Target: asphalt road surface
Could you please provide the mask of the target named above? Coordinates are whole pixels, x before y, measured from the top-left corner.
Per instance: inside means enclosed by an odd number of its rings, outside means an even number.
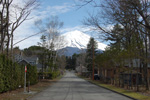
[[[30,99],[31,100],[133,100],[129,98],[128,98],[113,92],[100,87],[90,83],[82,79],[77,77],[73,72],[67,72],[65,76],[57,82],[45,90],[39,93]]]

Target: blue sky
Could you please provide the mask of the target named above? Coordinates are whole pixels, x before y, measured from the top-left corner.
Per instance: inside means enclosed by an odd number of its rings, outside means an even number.
[[[50,13],[47,14],[50,15],[46,17],[54,16],[58,16],[60,20],[60,21],[64,22],[64,27],[62,28],[71,28],[75,27],[80,26],[82,25],[82,21],[86,15],[87,17],[88,15],[87,11],[88,12],[92,9],[86,9],[90,7],[88,5],[83,7],[79,9],[77,8],[80,8],[76,5],[81,4],[78,0],[43,0],[41,3],[42,10],[41,8],[41,10],[45,11],[49,9]]]
[[[84,30],[82,22],[84,18],[88,16],[88,12],[92,12],[93,10],[91,6],[89,5],[87,5],[79,9],[78,9],[79,7],[77,5],[82,3],[78,1],[80,0],[40,0],[40,7],[39,5],[38,9],[34,10],[29,17],[33,18],[32,19],[25,22],[15,31],[15,38],[14,43],[24,38],[33,34],[37,33],[38,31],[35,26],[34,23],[35,21],[40,19],[46,21],[46,19],[51,17],[52,16],[58,16],[60,21],[64,22],[64,26],[62,27],[61,32],[63,33],[76,30],[82,31]],[[22,42],[16,45],[17,46],[18,46],[22,49],[26,48],[32,45],[37,45],[37,41],[38,43],[40,40],[40,36],[42,35],[37,35]]]

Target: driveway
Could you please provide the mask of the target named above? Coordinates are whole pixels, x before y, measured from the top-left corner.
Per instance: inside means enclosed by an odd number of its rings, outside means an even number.
[[[133,100],[129,98],[128,98],[113,92],[100,87],[90,83],[87,81],[78,77],[72,72],[70,72],[68,71],[64,77],[54,84],[45,90],[41,92],[34,96],[35,97],[30,98],[30,100]]]

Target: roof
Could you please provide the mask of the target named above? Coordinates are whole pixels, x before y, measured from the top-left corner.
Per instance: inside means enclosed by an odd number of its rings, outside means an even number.
[[[30,57],[24,57],[22,58],[28,61],[28,62],[35,61],[36,61],[38,57],[36,56],[32,56]]]

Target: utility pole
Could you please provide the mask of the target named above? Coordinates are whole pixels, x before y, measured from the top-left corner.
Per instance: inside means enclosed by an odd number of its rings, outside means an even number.
[[[91,71],[93,71],[92,74],[92,78],[94,81],[94,41],[92,47],[92,53],[93,51],[92,55],[93,53],[92,62],[93,62],[92,65],[93,70]]]

